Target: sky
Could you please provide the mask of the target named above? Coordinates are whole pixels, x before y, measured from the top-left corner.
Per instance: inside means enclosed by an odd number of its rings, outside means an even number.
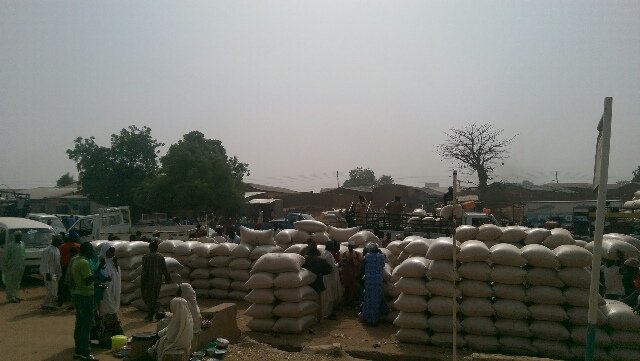
[[[628,180],[640,163],[640,1],[237,1],[0,1],[0,188],[27,188],[52,185],[65,172],[78,173],[65,152],[77,137],[95,136],[98,143],[108,146],[110,135],[129,125],[150,126],[153,136],[169,146],[194,129],[222,142],[230,154],[249,164],[251,182],[308,191],[337,186],[336,171],[343,183],[350,169],[361,166],[393,177],[397,183],[420,186],[428,181],[448,185],[453,164],[438,157],[435,147],[444,140],[444,131],[474,122],[491,122],[507,136],[517,135],[505,164],[497,169],[493,179],[510,182],[532,181],[537,184],[553,181],[557,170],[559,182],[591,182],[598,122],[602,114],[604,97],[613,96],[613,117],[609,181]]]

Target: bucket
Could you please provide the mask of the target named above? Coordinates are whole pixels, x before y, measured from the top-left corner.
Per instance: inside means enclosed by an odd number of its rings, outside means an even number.
[[[116,335],[111,337],[111,350],[113,351],[117,351],[127,344],[128,340],[127,336],[121,335]]]
[[[131,345],[131,359],[136,359],[142,356],[149,348],[155,344],[156,340],[156,334],[149,332],[145,332],[141,333],[133,334]]]

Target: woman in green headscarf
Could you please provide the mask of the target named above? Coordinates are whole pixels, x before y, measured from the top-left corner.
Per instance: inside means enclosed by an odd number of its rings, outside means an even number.
[[[20,285],[25,269],[25,248],[22,242],[22,233],[18,231],[14,233],[14,239],[7,244],[5,251],[5,256],[2,274],[2,280],[6,288],[7,300],[12,303],[19,303],[21,299],[18,296]]]

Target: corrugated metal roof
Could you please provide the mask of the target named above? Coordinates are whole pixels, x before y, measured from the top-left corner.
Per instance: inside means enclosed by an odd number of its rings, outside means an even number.
[[[280,200],[278,199],[253,199],[248,201],[249,204],[269,204]]]
[[[245,192],[244,195],[245,199],[255,196],[267,193],[265,192]]]
[[[297,192],[286,188],[270,186],[253,183],[245,183],[249,186],[259,191],[271,192],[288,193],[299,193]]]
[[[60,198],[66,196],[72,195],[78,191],[78,187],[38,187],[36,188],[19,190],[18,192],[23,193],[29,194],[31,200],[38,200],[48,198]]]

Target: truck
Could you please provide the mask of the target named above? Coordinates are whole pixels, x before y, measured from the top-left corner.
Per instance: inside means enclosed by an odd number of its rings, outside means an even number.
[[[78,234],[80,242],[105,239],[111,234],[127,241],[131,235],[139,232],[144,236],[150,237],[154,234],[159,234],[160,239],[177,239],[188,240],[190,235],[196,228],[192,225],[184,225],[165,223],[159,224],[146,222],[144,223],[132,224],[130,210],[128,206],[100,208],[97,214],[86,216],[81,216],[68,230],[70,235],[73,233]]]
[[[54,231],[52,227],[44,223],[24,218],[14,217],[0,217],[0,264],[4,263],[5,248],[8,242],[12,241],[16,232],[22,232],[22,240],[25,246],[25,274],[38,273],[44,248],[50,245],[54,234]]]
[[[628,209],[621,207],[607,206],[605,210],[604,233],[618,233],[630,235],[636,235],[640,234],[640,210],[636,209]],[[595,230],[596,206],[580,206],[573,209],[572,226],[575,235],[588,238],[593,237]]]

